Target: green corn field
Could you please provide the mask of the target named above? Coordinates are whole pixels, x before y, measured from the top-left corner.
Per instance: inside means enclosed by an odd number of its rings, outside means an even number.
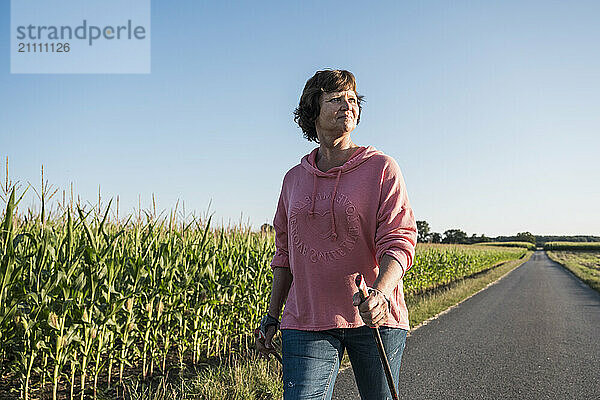
[[[418,244],[414,263],[403,282],[405,295],[412,295],[422,293],[486,270],[499,263],[510,260],[519,258],[525,255],[527,251],[525,248],[463,245]]]
[[[549,251],[565,250],[570,251],[600,251],[600,242],[548,242],[544,244],[544,250]]]
[[[17,202],[14,188],[1,215],[0,255],[0,379],[14,391],[14,398],[96,398],[112,388],[122,387],[124,379],[133,377],[141,381],[179,371],[211,359],[236,358],[252,351],[254,339],[252,332],[268,305],[271,276],[270,262],[275,250],[273,234],[256,233],[247,228],[211,228],[211,219],[180,221],[172,214],[161,219],[148,212],[144,218],[117,219],[111,213],[111,203],[102,209],[70,204],[50,219],[46,217],[42,192],[40,213],[24,215],[16,212]],[[487,269],[500,262],[521,257],[527,249],[473,246],[419,245],[414,265],[404,280],[406,294],[420,293]]]
[[[529,250],[535,251],[536,249],[536,245],[530,242],[485,242],[483,243],[479,243],[476,245],[481,246],[488,246],[509,247],[521,247],[526,248]]]

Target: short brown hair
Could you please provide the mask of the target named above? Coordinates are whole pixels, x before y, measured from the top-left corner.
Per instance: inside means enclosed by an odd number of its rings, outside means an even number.
[[[354,75],[350,72],[346,70],[335,70],[327,69],[318,71],[307,81],[301,96],[299,105],[294,111],[294,120],[299,126],[303,132],[306,139],[319,143],[315,126],[315,122],[320,113],[320,100],[323,93],[351,90],[355,92],[359,108],[359,115],[357,121],[358,125],[362,109],[362,104],[364,96],[359,95],[356,91],[356,81]]]

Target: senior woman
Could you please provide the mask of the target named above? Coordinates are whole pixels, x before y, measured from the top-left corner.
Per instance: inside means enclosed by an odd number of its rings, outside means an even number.
[[[352,142],[351,135],[360,120],[362,96],[358,95],[354,75],[346,70],[324,70],[318,72],[306,82],[294,119],[302,130],[305,138],[320,145],[285,174],[274,221],[276,236],[276,252],[271,263],[273,280],[269,307],[260,327],[266,338],[256,340],[257,349],[266,356],[273,352],[271,340],[280,327],[282,335],[284,399],[330,399],[342,356],[347,349],[361,399],[385,399],[391,396],[371,329],[379,326],[397,389],[401,359],[409,326],[407,309],[404,301],[402,279],[412,264],[417,234],[416,225],[401,172],[394,159],[371,146],[361,147]],[[370,295],[361,304],[355,282],[357,274],[362,274],[370,288]],[[285,307],[280,324],[278,318],[285,301]]]

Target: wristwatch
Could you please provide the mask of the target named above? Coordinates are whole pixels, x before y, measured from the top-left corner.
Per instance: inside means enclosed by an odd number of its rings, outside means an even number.
[[[260,324],[259,328],[261,333],[265,336],[266,336],[266,332],[268,327],[271,326],[275,326],[277,331],[279,329],[280,325],[280,323],[278,319],[266,313],[262,318]]]

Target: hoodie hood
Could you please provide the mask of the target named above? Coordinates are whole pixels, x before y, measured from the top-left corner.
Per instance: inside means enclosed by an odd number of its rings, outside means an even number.
[[[308,215],[314,215],[315,201],[316,191],[317,193],[318,178],[331,179],[336,179],[331,198],[330,208],[331,222],[331,241],[337,240],[337,235],[334,214],[334,206],[338,185],[342,174],[349,172],[355,169],[372,156],[383,153],[370,146],[366,147],[359,147],[345,163],[341,166],[332,168],[325,172],[318,169],[316,165],[316,157],[319,148],[315,148],[312,152],[304,156],[301,160],[301,166],[313,175],[313,190],[311,198],[311,208]]]
[[[325,172],[319,170],[316,165],[316,157],[319,148],[315,148],[312,152],[304,156],[301,160],[301,166],[311,173],[319,177],[324,177],[335,178],[340,173],[345,173],[354,169],[374,155],[380,155],[384,153],[371,146],[359,147],[345,163],[341,166],[333,168]]]

